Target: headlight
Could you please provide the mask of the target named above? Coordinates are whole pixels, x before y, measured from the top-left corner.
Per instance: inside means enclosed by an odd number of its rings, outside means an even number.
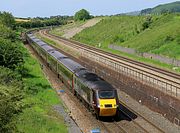
[[[98,108],[103,107],[103,105],[98,105]]]

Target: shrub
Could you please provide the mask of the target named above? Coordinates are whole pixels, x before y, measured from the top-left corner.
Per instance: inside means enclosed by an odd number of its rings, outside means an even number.
[[[10,86],[14,86],[22,88],[22,77],[19,73],[15,72],[8,68],[3,68],[5,67],[0,66],[0,84],[3,85]]]
[[[8,86],[10,87],[0,85],[0,116],[0,131],[1,133],[10,132],[15,132],[16,128],[15,123],[14,125],[13,121],[15,115],[21,112],[22,105],[21,100],[23,98],[19,89],[15,88],[11,86]]]

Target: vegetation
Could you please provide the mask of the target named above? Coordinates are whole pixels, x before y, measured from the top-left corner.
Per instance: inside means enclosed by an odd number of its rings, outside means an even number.
[[[26,91],[26,98],[24,98],[23,103],[27,106],[23,109],[23,113],[21,113],[16,121],[16,123],[18,131],[22,132],[33,133],[31,132],[54,133],[60,133],[58,132],[66,133],[67,131],[67,127],[65,126],[63,118],[53,110],[53,106],[60,104],[61,104],[58,97],[56,93],[50,85],[48,81],[44,78],[44,74],[42,72],[40,65],[37,60],[29,56],[26,57],[26,63],[25,61],[24,68],[29,72],[23,77],[24,89],[25,93]]]
[[[38,18],[29,19],[28,21],[24,20],[26,21],[16,21],[16,25],[17,27],[30,28],[44,27],[49,26],[57,26],[65,24],[69,23],[67,22],[73,19],[73,18],[69,16],[53,16],[49,18],[45,17],[47,18],[43,18],[37,17]],[[18,20],[20,20],[19,18]]]
[[[103,20],[99,23],[96,25],[90,28],[84,30],[80,33],[74,36],[74,39],[82,42],[88,44],[95,46],[99,46],[101,43],[101,47],[107,49],[109,44],[114,44],[119,45],[130,48],[133,48],[141,52],[149,52],[179,59],[180,59],[180,47],[179,42],[180,38],[180,34],[178,29],[180,28],[180,14],[164,14],[166,15],[154,16],[129,16],[109,17]]]
[[[158,14],[169,13],[180,12],[180,2],[178,1],[176,2],[175,2],[167,4],[160,5],[153,8],[151,8],[145,9],[141,11],[141,14]]]
[[[142,26],[145,21],[146,21],[146,17],[142,16],[134,17],[136,16],[113,16],[111,17],[107,17],[101,20],[99,23],[92,27],[86,29],[79,33],[80,34],[75,35],[73,39],[95,46],[99,46],[100,43],[102,48],[107,48],[109,44],[115,43],[116,44],[120,44],[127,41],[132,38],[132,37],[137,35],[144,30]]]
[[[74,22],[61,26],[57,28],[52,28],[54,29],[49,32],[55,35],[61,36],[64,35],[67,30],[78,27],[83,26],[81,25],[85,24],[86,21],[78,21]]]
[[[19,132],[63,132],[61,133],[67,132],[67,129],[62,118],[53,110],[53,106],[56,105],[61,104],[57,95],[51,87],[49,83],[42,72],[41,68],[38,62],[33,58],[30,55],[18,38],[18,32],[13,30],[15,29],[14,22],[14,17],[8,13],[4,12],[0,14],[0,132],[4,133]]]
[[[7,12],[3,12],[1,13],[0,11],[0,23],[10,28],[14,28],[15,26],[15,20],[12,14]]]
[[[91,17],[88,11],[84,9],[81,9],[81,10],[75,13],[74,20],[77,21],[90,19]]]

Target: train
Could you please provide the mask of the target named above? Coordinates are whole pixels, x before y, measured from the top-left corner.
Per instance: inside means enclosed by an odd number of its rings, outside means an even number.
[[[120,113],[119,112],[119,102],[118,98],[117,91],[113,86],[103,79],[87,69],[67,56],[61,53],[54,48],[49,45],[36,37],[33,33],[30,32],[25,34],[25,36],[26,40],[42,59],[46,62],[48,67],[54,72],[58,75],[57,76],[73,94],[77,96],[77,98],[81,99],[88,109],[94,114],[95,114],[96,118],[99,119],[103,117],[111,117],[115,119],[119,118]]]

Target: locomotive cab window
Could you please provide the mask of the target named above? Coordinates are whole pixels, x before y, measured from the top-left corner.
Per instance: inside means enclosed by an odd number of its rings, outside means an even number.
[[[114,91],[99,91],[98,94],[99,94],[99,98],[102,99],[111,99],[115,98],[115,94]]]

